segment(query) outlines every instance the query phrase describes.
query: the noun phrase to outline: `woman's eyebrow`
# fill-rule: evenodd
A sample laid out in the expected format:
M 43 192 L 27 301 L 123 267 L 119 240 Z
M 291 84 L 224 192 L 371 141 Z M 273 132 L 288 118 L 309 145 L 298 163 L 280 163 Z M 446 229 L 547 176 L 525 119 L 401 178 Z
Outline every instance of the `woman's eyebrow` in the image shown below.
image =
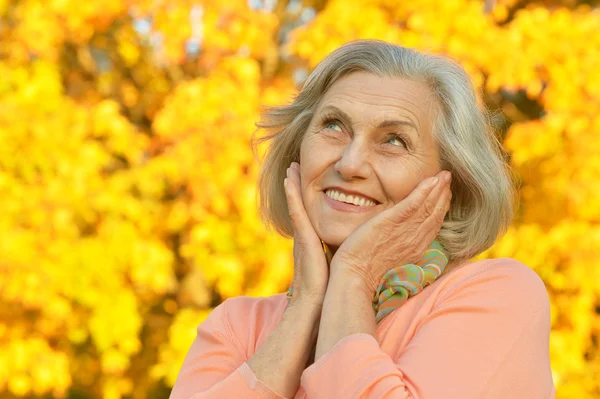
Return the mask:
M 418 135 L 420 135 L 419 131 L 413 123 L 409 121 L 399 120 L 384 120 L 376 127 L 379 129 L 389 127 L 407 126 L 412 128 L 416 131 Z M 342 118 L 350 122 L 352 121 L 348 114 L 342 110 L 332 105 L 327 105 L 321 109 L 320 113 L 331 112 L 338 114 Z

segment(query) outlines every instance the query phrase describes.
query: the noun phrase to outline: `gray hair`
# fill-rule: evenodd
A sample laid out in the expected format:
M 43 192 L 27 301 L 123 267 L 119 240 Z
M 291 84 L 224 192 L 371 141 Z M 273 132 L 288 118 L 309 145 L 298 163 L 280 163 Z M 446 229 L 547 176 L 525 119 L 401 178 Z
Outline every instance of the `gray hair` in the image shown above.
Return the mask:
M 424 54 L 412 49 L 377 40 L 357 40 L 343 45 L 331 53 L 314 69 L 290 104 L 265 108 L 257 127 L 267 129 L 271 133 L 258 139 L 253 135 L 252 144 L 256 154 L 256 146 L 265 141 L 269 142 L 258 184 L 260 201 L 259 209 L 262 220 L 286 238 L 293 237 L 293 228 L 289 217 L 283 184 L 287 167 L 294 161 L 299 162 L 301 141 L 323 96 L 336 80 L 352 72 L 361 71 L 383 77 L 402 78 L 425 83 L 437 99 L 437 111 L 433 126 L 433 135 L 439 150 L 441 168 L 452 172 L 452 199 L 450 208 L 438 236 L 440 242 L 448 252 L 453 265 L 479 254 L 492 246 L 496 239 L 507 230 L 512 218 L 515 195 L 509 167 L 505 160 L 502 147 L 491 127 L 489 114 L 480 101 L 466 72 L 456 61 L 444 56 Z

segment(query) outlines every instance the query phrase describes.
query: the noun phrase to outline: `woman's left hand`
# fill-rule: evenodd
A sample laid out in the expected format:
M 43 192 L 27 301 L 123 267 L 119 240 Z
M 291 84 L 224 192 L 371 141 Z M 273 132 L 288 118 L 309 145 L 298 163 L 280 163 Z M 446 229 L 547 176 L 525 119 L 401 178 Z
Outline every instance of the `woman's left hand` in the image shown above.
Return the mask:
M 450 184 L 451 176 L 449 171 L 442 171 L 435 177 L 424 179 L 407 197 L 390 208 L 386 209 L 358 227 L 341 245 L 336 252 L 331 262 L 330 271 L 332 277 L 358 279 L 362 281 L 362 287 L 367 295 L 374 295 L 382 277 L 388 271 L 397 266 L 420 261 L 429 246 L 437 236 L 450 206 L 451 196 Z

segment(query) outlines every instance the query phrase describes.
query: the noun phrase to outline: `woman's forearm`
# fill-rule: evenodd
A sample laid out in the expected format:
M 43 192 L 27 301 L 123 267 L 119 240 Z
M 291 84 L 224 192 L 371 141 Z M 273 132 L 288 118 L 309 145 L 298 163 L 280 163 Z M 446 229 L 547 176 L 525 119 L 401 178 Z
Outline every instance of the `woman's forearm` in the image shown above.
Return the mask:
M 321 308 L 310 304 L 295 303 L 289 305 L 276 328 L 268 337 L 265 342 L 248 361 L 247 363 L 257 378 L 277 393 L 287 398 L 292 398 L 295 394 L 300 383 L 300 377 L 305 368 L 310 354 L 316 342 Z
M 364 284 L 355 276 L 347 274 L 343 270 L 335 272 L 331 275 L 323 305 L 316 347 L 315 362 L 344 337 L 358 333 L 365 333 L 375 336 L 376 328 L 376 323 L 370 295 L 364 291 Z

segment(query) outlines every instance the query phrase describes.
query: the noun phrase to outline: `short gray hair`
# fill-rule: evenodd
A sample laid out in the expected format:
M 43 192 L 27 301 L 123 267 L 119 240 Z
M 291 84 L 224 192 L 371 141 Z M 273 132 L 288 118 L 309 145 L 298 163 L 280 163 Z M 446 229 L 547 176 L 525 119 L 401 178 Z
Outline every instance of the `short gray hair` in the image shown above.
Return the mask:
M 459 63 L 445 56 L 425 54 L 412 49 L 377 40 L 357 40 L 343 45 L 331 53 L 314 69 L 290 104 L 265 108 L 257 127 L 266 129 L 271 133 L 258 139 L 253 135 L 253 149 L 262 142 L 269 142 L 258 184 L 260 201 L 259 209 L 262 220 L 285 237 L 293 237 L 293 228 L 289 217 L 283 183 L 287 168 L 292 161 L 299 162 L 301 141 L 323 96 L 331 85 L 342 76 L 358 71 L 367 72 L 382 77 L 403 78 L 425 83 L 436 97 L 438 110 L 433 126 L 433 134 L 439 150 L 441 168 L 452 172 L 452 199 L 450 208 L 437 238 L 450 254 L 451 263 L 456 264 L 475 256 L 492 246 L 496 239 L 507 230 L 512 218 L 515 194 L 509 166 L 505 160 L 504 152 L 491 127 L 489 114 L 479 99 L 468 75 Z

